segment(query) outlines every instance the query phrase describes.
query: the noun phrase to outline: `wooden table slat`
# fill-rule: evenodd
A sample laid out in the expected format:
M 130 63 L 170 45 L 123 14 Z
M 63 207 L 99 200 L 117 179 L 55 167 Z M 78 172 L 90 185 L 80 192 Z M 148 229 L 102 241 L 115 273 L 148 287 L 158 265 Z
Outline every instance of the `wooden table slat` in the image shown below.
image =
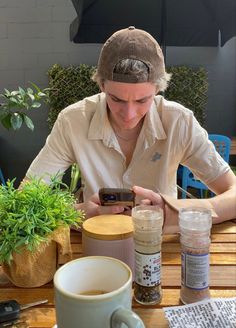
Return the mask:
M 32 302 L 38 301 L 40 299 L 47 299 L 48 303 L 42 307 L 49 308 L 54 305 L 54 296 L 53 289 L 45 288 L 37 288 L 32 296 L 32 290 L 23 288 L 19 290 L 13 289 L 3 288 L 1 291 L 1 299 L 7 300 L 14 299 L 22 304 L 26 304 Z M 167 287 L 162 287 L 163 295 L 161 303 L 157 305 L 147 306 L 144 308 L 153 308 L 166 306 L 181 305 L 179 298 L 180 293 L 179 289 Z M 236 290 L 234 289 L 228 290 L 216 289 L 212 287 L 210 290 L 211 296 L 216 298 L 221 297 L 236 297 Z M 133 301 L 133 308 L 142 308 L 143 306 Z
M 225 264 L 232 265 L 236 265 L 236 256 L 235 252 L 231 251 L 227 253 L 211 253 L 210 258 L 210 264 L 214 265 Z M 181 258 L 180 253 L 176 252 L 172 253 L 164 252 L 162 254 L 162 264 L 165 265 L 175 265 L 179 264 L 180 266 Z M 72 259 L 76 259 L 82 257 L 82 253 L 73 253 L 72 258 Z M 59 264 L 63 264 L 64 262 L 64 258 L 60 256 L 59 257 Z
M 231 155 L 236 155 L 236 137 L 232 137 L 231 142 L 230 156 Z
M 212 265 L 210 267 L 210 286 L 226 288 L 232 288 L 236 289 L 236 266 L 220 265 L 218 266 Z M 181 280 L 181 269 L 180 265 L 172 265 L 174 266 L 167 265 L 163 265 L 162 268 L 162 285 L 166 287 L 178 287 L 182 284 L 180 282 Z
M 222 242 L 223 243 L 235 243 L 236 241 L 236 233 L 215 233 L 211 235 L 211 242 L 214 243 Z M 163 237 L 163 243 L 168 243 L 170 244 L 175 243 L 179 243 L 179 236 L 177 235 L 166 235 L 164 236 Z
M 236 233 L 236 224 L 235 220 L 233 220 L 231 221 L 226 222 L 219 224 L 214 224 L 212 227 L 212 232 L 213 234 L 218 233 Z
M 231 253 L 224 254 L 220 253 L 221 254 L 211 254 L 210 257 L 210 264 L 213 265 L 217 265 L 221 264 L 236 265 L 236 255 L 234 252 L 233 254 Z M 174 265 L 179 264 L 180 266 L 181 261 L 181 257 L 179 253 L 173 253 L 175 254 L 169 253 L 162 253 L 162 264 L 165 265 L 165 264 L 168 265 L 172 264 Z
M 234 243 L 212 243 L 211 242 L 210 249 L 211 254 L 216 253 L 236 253 L 236 244 Z M 167 243 L 163 243 L 162 246 L 162 253 L 180 253 L 181 247 L 179 243 L 170 243 L 172 244 Z M 80 253 L 81 250 L 79 248 L 75 249 L 74 247 L 74 249 L 76 253 Z
M 236 253 L 236 244 L 234 243 L 212 243 L 210 246 L 210 252 L 213 253 Z M 179 243 L 163 243 L 162 246 L 162 253 L 179 253 L 181 248 Z M 72 244 L 72 251 L 73 253 L 82 254 L 82 245 L 80 244 Z

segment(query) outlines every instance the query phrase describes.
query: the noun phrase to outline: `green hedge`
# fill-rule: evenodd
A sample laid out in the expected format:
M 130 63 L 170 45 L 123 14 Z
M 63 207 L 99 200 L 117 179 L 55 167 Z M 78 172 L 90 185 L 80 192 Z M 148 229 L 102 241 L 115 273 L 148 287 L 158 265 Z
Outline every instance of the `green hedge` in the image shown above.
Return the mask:
M 167 72 L 172 73 L 172 78 L 169 86 L 165 93 L 165 97 L 166 99 L 175 101 L 180 103 L 194 112 L 195 116 L 201 125 L 205 127 L 206 113 L 205 108 L 206 108 L 208 85 L 207 72 L 203 67 L 195 68 L 184 66 L 175 66 L 167 68 Z
M 76 66 L 63 67 L 55 63 L 48 71 L 50 92 L 49 97 L 49 111 L 48 120 L 49 126 L 51 129 L 60 111 L 67 106 L 84 98 L 100 92 L 98 86 L 90 78 L 96 67 L 83 64 Z M 165 93 L 165 99 L 176 101 L 180 103 L 193 111 L 196 117 L 202 126 L 204 126 L 206 116 L 205 109 L 207 98 L 208 83 L 207 80 L 207 71 L 203 68 L 193 68 L 185 66 L 178 66 L 174 67 L 168 67 L 167 71 L 173 75 L 169 86 Z
M 48 120 L 49 126 L 51 129 L 60 111 L 69 105 L 74 103 L 86 97 L 90 96 L 99 92 L 99 89 L 96 83 L 91 80 L 91 76 L 95 69 L 95 67 L 82 64 L 78 66 L 63 67 L 55 63 L 48 71 L 50 93 L 49 91 L 49 109 Z

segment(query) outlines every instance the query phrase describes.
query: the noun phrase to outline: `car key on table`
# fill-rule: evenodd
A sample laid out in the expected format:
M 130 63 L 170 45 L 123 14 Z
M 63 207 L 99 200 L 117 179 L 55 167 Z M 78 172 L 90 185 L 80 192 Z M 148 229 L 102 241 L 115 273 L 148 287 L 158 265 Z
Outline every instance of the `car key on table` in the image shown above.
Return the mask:
M 13 321 L 19 318 L 20 312 L 21 311 L 34 306 L 46 303 L 49 301 L 47 300 L 40 300 L 36 302 L 30 303 L 24 305 L 20 305 L 16 300 L 10 300 L 6 301 L 0 302 L 0 323 L 8 321 Z
M 4 323 L 0 323 L 0 328 L 11 328 L 16 327 L 27 328 L 29 327 L 25 321 L 20 320 L 16 319 L 18 320 L 3 322 Z

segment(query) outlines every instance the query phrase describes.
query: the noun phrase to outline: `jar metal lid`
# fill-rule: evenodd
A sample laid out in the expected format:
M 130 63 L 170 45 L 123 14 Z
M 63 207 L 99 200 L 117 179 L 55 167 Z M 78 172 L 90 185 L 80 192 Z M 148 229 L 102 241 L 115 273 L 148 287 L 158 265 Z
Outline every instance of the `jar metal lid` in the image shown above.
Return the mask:
M 83 226 L 82 232 L 87 236 L 91 237 L 95 239 L 106 240 L 115 240 L 126 239 L 133 236 L 133 229 L 132 218 L 129 216 L 117 214 L 115 215 L 106 214 L 108 215 L 101 215 L 93 217 L 84 221 Z

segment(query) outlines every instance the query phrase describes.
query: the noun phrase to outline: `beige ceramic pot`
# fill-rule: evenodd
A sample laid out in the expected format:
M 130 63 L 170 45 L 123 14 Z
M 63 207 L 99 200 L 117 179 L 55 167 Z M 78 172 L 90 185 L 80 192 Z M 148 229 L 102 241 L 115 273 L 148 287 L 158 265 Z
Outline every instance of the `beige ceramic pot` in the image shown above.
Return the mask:
M 83 223 L 82 236 L 82 241 L 83 255 L 86 256 L 106 256 L 113 257 L 122 261 L 128 265 L 134 273 L 134 251 L 133 230 L 132 219 L 130 216 L 122 215 L 99 215 L 101 216 L 96 216 L 87 220 Z

